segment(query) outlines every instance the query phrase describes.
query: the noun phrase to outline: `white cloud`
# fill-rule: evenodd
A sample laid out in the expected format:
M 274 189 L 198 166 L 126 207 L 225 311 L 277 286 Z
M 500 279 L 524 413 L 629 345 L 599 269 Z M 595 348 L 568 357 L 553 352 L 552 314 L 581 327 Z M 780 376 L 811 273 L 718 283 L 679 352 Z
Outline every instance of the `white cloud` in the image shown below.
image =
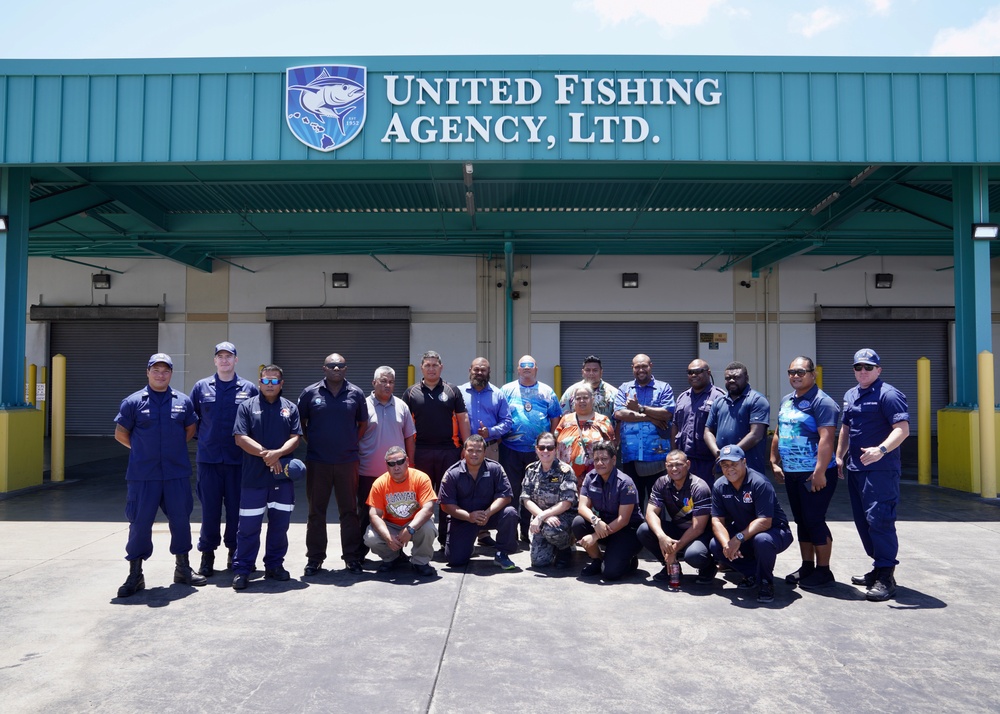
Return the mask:
M 891 10 L 892 0 L 866 0 L 872 14 L 886 16 L 888 16 Z
M 992 56 L 1000 54 L 1000 6 L 989 11 L 984 17 L 974 24 L 966 28 L 947 28 L 940 31 L 936 34 L 930 52 L 931 56 Z
M 829 8 L 824 6 L 819 8 L 812 12 L 807 14 L 796 13 L 792 15 L 790 26 L 791 31 L 801 34 L 806 38 L 810 38 L 839 24 L 844 20 L 843 16 L 839 15 Z
M 590 5 L 604 23 L 616 24 L 633 19 L 649 19 L 666 29 L 676 27 L 700 25 L 707 20 L 713 7 L 724 4 L 725 0 L 590 0 Z

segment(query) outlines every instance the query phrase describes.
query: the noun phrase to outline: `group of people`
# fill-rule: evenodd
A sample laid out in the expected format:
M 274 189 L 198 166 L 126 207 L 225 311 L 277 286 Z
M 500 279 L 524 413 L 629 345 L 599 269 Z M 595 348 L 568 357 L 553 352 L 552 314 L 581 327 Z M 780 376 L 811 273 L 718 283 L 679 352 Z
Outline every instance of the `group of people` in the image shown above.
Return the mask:
M 721 567 L 741 574 L 738 588 L 755 591 L 759 602 L 774 600 L 774 560 L 794 539 L 766 469 L 786 488 L 803 562 L 785 581 L 808 589 L 835 583 L 830 566 L 832 539 L 825 515 L 839 479 L 847 478 L 856 526 L 874 569 L 851 579 L 875 602 L 894 596 L 898 545 L 894 526 L 900 476 L 899 447 L 909 433 L 906 396 L 881 380 L 880 358 L 871 348 L 857 351 L 853 366 L 858 385 L 844 395 L 843 408 L 818 388 L 813 360 L 796 356 L 787 369 L 792 392 L 783 398 L 768 451 L 769 403 L 749 385 L 747 366 L 734 361 L 724 369 L 724 390 L 714 385 L 710 365 L 698 358 L 687 366 L 689 388 L 675 398 L 671 385 L 654 377 L 652 359 L 640 353 L 632 360 L 633 378 L 616 388 L 604 382 L 601 358 L 591 354 L 583 362 L 581 379 L 559 396 L 537 378 L 538 366 L 531 354 L 518 360 L 517 379 L 498 388 L 491 383 L 489 361 L 477 357 L 470 366 L 468 382 L 457 386 L 443 380 L 441 355 L 430 350 L 421 356 L 421 379 L 396 398 L 394 369 L 378 367 L 369 396 L 346 379 L 347 359 L 334 352 L 323 361 L 324 378 L 303 390 L 296 403 L 282 397 L 283 372 L 276 364 L 261 368 L 257 385 L 236 375 L 237 348 L 224 341 L 215 347 L 215 375 L 198 381 L 189 396 L 169 387 L 173 361 L 161 352 L 148 359 L 148 386 L 123 400 L 116 422 L 116 438 L 131 449 L 127 475 L 130 573 L 117 595 L 127 598 L 145 587 L 141 563 L 152 554 L 151 528 L 158 508 L 168 516 L 176 582 L 202 586 L 215 572 L 215 551 L 225 544 L 235 590 L 247 588 L 259 554 L 263 516 L 269 518 L 263 558 L 264 578 L 284 581 L 287 532 L 295 494 L 293 480 L 304 474 L 308 504 L 305 578 L 321 573 L 328 554 L 327 513 L 331 494 L 337 498 L 342 556 L 347 572 L 361 574 L 369 551 L 379 557 L 379 573 L 408 564 L 419 577 L 433 576 L 435 540 L 449 566 L 462 567 L 483 547 L 502 570 L 515 570 L 511 555 L 528 543 L 532 567 L 568 568 L 577 544 L 590 558 L 580 575 L 615 581 L 636 570 L 643 547 L 664 566 L 653 578 L 679 589 L 682 562 L 697 571 L 697 583 L 711 583 Z M 197 436 L 197 492 L 203 511 L 197 570 L 190 564 L 192 499 L 186 441 Z M 306 442 L 305 464 L 291 457 L 303 438 Z

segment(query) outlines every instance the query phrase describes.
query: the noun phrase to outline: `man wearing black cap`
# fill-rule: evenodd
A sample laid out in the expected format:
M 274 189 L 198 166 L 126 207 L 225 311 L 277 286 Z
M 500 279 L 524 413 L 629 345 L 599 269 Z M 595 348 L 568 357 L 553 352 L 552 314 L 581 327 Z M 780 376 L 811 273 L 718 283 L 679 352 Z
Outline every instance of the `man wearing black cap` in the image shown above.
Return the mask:
M 152 527 L 158 510 L 162 509 L 168 520 L 171 537 L 170 548 L 176 559 L 174 583 L 200 586 L 206 584 L 206 578 L 194 572 L 189 563 L 189 553 L 192 547 L 190 520 L 193 507 L 190 479 L 192 470 L 186 444 L 195 434 L 197 419 L 191 400 L 184 394 L 170 388 L 173 365 L 170 355 L 158 353 L 151 356 L 147 364 L 147 387 L 125 398 L 116 417 L 115 439 L 130 450 L 126 479 L 127 485 L 126 515 L 130 525 L 126 553 L 131 573 L 118 591 L 118 597 L 130 597 L 145 587 L 142 564 L 153 552 Z
M 227 567 L 231 568 L 236 546 L 236 534 L 239 511 L 242 453 L 233 438 L 233 427 L 238 407 L 246 400 L 258 394 L 256 384 L 235 374 L 238 361 L 236 346 L 231 342 L 226 341 L 215 345 L 214 361 L 217 372 L 212 376 L 199 380 L 192 390 L 190 397 L 199 418 L 197 436 L 197 493 L 202 509 L 202 523 L 197 547 L 201 554 L 199 573 L 207 578 L 214 574 L 215 551 L 223 541 L 229 552 Z M 225 534 L 221 530 L 221 516 L 225 508 Z
M 855 353 L 853 368 L 858 385 L 845 393 L 837 458 L 841 478 L 846 474 L 855 523 L 866 552 L 873 560 L 873 570 L 866 574 L 852 577 L 852 583 L 867 587 L 866 600 L 884 601 L 894 596 L 896 589 L 894 570 L 897 563 L 898 543 L 895 524 L 900 491 L 901 464 L 899 447 L 909 434 L 909 417 L 906 397 L 897 389 L 881 380 L 880 358 L 873 349 L 865 348 Z

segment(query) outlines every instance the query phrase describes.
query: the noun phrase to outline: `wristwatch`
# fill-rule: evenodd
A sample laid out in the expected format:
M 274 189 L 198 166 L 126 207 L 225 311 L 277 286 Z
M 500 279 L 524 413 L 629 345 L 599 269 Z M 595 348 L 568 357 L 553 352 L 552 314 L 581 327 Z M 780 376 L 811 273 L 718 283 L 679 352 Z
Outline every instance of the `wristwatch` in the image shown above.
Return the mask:
M 598 515 L 597 514 L 593 514 L 590 520 L 592 525 L 596 526 L 597 523 L 600 519 Z
M 743 542 L 744 540 L 744 535 L 742 532 L 738 532 L 735 537 L 738 541 Z
M 888 451 L 884 445 L 881 445 L 877 448 L 879 448 L 880 452 L 884 455 L 888 453 Z
M 405 528 L 411 536 L 415 535 L 415 531 L 412 526 L 408 525 Z

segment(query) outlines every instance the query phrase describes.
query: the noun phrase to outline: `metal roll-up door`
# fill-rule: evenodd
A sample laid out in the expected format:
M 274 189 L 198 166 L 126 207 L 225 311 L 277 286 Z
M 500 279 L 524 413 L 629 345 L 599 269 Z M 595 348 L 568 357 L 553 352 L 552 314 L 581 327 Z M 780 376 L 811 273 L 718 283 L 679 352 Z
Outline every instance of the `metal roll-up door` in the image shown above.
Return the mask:
M 154 321 L 119 321 L 113 322 L 69 321 L 50 323 L 50 357 L 59 354 L 66 356 L 66 434 L 71 435 L 109 435 L 114 433 L 114 420 L 123 398 L 147 385 L 145 371 L 148 358 L 158 350 L 158 323 Z
M 563 372 L 563 389 L 579 380 L 583 359 L 592 354 L 602 359 L 604 381 L 616 386 L 634 378 L 631 368 L 632 359 L 639 353 L 648 355 L 653 362 L 653 373 L 656 379 L 668 381 L 676 395 L 688 387 L 686 373 L 687 365 L 698 356 L 698 335 L 696 322 L 560 322 L 560 361 Z
M 273 362 L 284 370 L 283 396 L 295 402 L 304 387 L 323 379 L 323 359 L 334 351 L 344 356 L 348 364 L 347 379 L 369 395 L 372 388 L 373 375 L 376 368 L 383 365 L 391 366 L 396 371 L 395 394 L 401 396 L 406 387 L 409 360 L 410 326 L 407 320 L 333 320 L 329 321 L 277 321 L 273 323 L 272 338 Z
M 823 366 L 823 389 L 840 404 L 846 391 L 857 384 L 853 374 L 852 364 L 854 352 L 865 347 L 874 349 L 880 356 L 883 380 L 894 386 L 906 395 L 911 418 L 910 425 L 911 433 L 917 432 L 917 361 L 921 356 L 930 359 L 931 377 L 931 432 L 937 432 L 936 411 L 946 406 L 949 401 L 949 353 L 948 320 L 834 320 L 818 322 L 816 326 L 817 364 Z

